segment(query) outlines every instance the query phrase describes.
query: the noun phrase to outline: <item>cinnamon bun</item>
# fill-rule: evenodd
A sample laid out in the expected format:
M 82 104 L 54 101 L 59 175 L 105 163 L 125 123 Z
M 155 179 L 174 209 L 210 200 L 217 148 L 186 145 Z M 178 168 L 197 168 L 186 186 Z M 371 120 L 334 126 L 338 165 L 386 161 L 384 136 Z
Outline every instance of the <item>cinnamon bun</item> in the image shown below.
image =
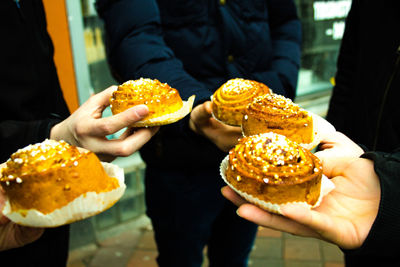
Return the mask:
M 293 202 L 302 202 L 307 203 L 310 207 L 316 205 L 320 197 L 321 182 L 322 174 L 322 166 L 320 160 L 310 152 L 284 136 L 270 132 L 242 138 L 239 142 L 229 153 L 229 158 L 225 159 L 221 167 L 221 173 L 231 187 L 249 201 L 265 209 L 275 212 L 280 212 L 273 206 Z
M 149 115 L 142 120 L 135 123 L 130 126 L 135 127 L 155 126 L 169 124 L 180 120 L 190 112 L 194 101 L 194 96 L 190 97 L 188 101 L 182 101 L 178 91 L 170 86 L 166 83 L 162 83 L 156 79 L 140 78 L 141 79 L 128 81 L 119 86 L 117 90 L 113 92 L 113 94 L 110 100 L 111 110 L 113 114 L 117 114 L 127 109 L 136 105 L 143 104 L 147 105 L 149 109 Z
M 247 105 L 251 103 L 255 97 L 270 93 L 270 89 L 265 84 L 251 80 L 236 78 L 228 81 L 215 91 L 212 97 L 212 108 L 213 116 L 218 120 L 226 124 L 234 126 L 240 126 L 242 122 L 243 112 Z
M 92 152 L 74 147 L 63 141 L 45 140 L 44 142 L 28 146 L 13 153 L 8 161 L 0 166 L 0 183 L 6 194 L 7 200 L 3 214 L 15 222 L 24 225 L 42 227 L 54 227 L 92 216 L 112 206 L 122 195 L 125 189 L 122 169 L 110 164 L 103 166 L 96 155 Z
M 256 97 L 250 105 L 245 109 L 242 124 L 242 129 L 245 136 L 268 132 L 274 132 L 283 135 L 296 142 L 302 144 L 307 144 L 313 142 L 314 136 L 313 117 L 305 110 L 300 107 L 289 99 L 281 95 L 272 93 L 270 94 Z

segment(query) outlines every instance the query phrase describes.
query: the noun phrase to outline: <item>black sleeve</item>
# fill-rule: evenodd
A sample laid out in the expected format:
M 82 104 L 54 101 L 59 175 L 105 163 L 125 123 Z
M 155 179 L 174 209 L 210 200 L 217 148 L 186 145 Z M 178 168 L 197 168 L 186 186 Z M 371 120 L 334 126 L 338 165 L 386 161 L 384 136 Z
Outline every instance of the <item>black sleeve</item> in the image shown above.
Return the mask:
M 6 161 L 10 156 L 13 153 L 20 148 L 22 148 L 30 144 L 41 142 L 50 136 L 50 131 L 52 127 L 56 124 L 62 120 L 58 118 L 49 118 L 47 119 L 31 121 L 21 121 L 5 120 L 0 122 L 0 145 L 1 149 L 0 156 L 0 162 Z
M 335 78 L 335 85 L 331 99 L 327 116 L 327 120 L 334 125 L 339 132 L 349 128 L 346 117 L 348 117 L 349 111 L 354 105 L 354 99 L 352 95 L 354 92 L 354 82 L 356 74 L 356 57 L 359 46 L 356 41 L 358 28 L 358 18 L 359 6 L 358 1 L 353 1 L 351 9 L 347 17 L 345 30 L 340 49 L 337 64 L 337 72 Z
M 381 197 L 379 209 L 377 217 L 364 243 L 360 248 L 353 250 L 343 250 L 345 253 L 347 266 L 400 266 L 400 259 L 397 254 L 398 250 L 398 243 L 400 240 L 400 149 L 392 153 L 374 152 L 368 152 L 362 155 L 363 158 L 367 158 L 374 161 L 374 169 L 380 180 L 381 190 Z

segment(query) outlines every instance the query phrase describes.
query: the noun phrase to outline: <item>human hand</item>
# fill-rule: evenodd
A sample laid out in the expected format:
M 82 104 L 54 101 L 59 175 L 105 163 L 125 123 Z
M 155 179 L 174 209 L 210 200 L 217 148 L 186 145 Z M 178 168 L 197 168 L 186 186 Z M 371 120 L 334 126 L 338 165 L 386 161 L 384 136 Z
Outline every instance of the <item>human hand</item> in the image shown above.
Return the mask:
M 324 197 L 323 201 L 317 208 L 311 209 L 302 204 L 287 204 L 282 206 L 281 211 L 283 216 L 270 213 L 248 203 L 227 186 L 222 189 L 222 192 L 225 197 L 240 207 L 237 211 L 238 215 L 250 221 L 263 226 L 301 236 L 318 238 L 336 244 L 345 249 L 354 249 L 360 247 L 364 242 L 377 215 L 380 201 L 380 185 L 379 180 L 374 171 L 373 161 L 361 158 L 336 158 L 333 160 L 325 160 L 324 170 L 324 174 L 331 179 L 335 185 L 335 189 Z
M 143 146 L 157 131 L 160 127 L 143 128 L 137 129 L 129 128 L 129 125 L 144 118 L 148 113 L 148 108 L 144 105 L 137 105 L 125 111 L 110 117 L 102 118 L 102 113 L 106 107 L 110 105 L 110 97 L 117 87 L 113 86 L 101 92 L 92 96 L 68 118 L 52 128 L 50 138 L 57 140 L 63 140 L 72 145 L 83 147 L 96 153 L 102 160 L 111 161 L 117 156 L 129 156 Z M 126 131 L 117 139 L 109 140 L 105 137 L 116 132 L 128 126 Z
M 342 157 L 360 157 L 364 152 L 362 148 L 355 143 L 349 138 L 345 135 L 340 132 L 334 132 L 327 135 L 329 136 L 325 136 L 318 148 L 322 151 L 315 152 L 315 154 L 322 159 Z
M 229 126 L 218 121 L 213 118 L 212 115 L 211 100 L 204 103 L 195 107 L 192 111 L 190 117 L 189 123 L 189 127 L 195 132 L 206 137 L 214 143 L 217 147 L 223 151 L 227 152 L 238 143 L 238 139 L 242 137 L 242 131 L 240 127 Z
M 40 228 L 34 228 L 21 226 L 16 224 L 12 222 L 2 214 L 2 210 L 4 206 L 5 201 L 5 197 L 4 192 L 0 186 L 0 251 L 14 248 L 23 246 L 36 240 L 44 233 L 44 229 Z

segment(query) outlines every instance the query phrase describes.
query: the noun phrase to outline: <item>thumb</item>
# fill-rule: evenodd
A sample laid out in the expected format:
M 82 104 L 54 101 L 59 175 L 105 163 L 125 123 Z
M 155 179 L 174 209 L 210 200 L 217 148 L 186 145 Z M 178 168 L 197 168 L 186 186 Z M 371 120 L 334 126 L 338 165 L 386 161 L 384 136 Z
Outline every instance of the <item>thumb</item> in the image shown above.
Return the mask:
M 210 118 L 211 118 L 211 114 L 209 105 L 208 101 L 194 108 L 191 113 L 191 120 L 197 125 L 201 125 L 207 123 Z
M 344 172 L 348 165 L 352 163 L 353 161 L 357 159 L 358 158 L 346 157 L 320 157 L 321 161 L 322 159 L 323 172 L 328 178 L 332 178 L 338 176 L 342 176 Z

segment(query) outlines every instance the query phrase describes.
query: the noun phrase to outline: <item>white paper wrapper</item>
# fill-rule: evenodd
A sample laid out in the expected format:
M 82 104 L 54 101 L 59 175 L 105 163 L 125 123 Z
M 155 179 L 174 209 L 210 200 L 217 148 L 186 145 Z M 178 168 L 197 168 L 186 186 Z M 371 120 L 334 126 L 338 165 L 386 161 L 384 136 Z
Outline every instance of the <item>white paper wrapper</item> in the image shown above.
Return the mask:
M 117 178 L 119 182 L 119 187 L 108 192 L 102 193 L 89 192 L 75 199 L 67 205 L 52 212 L 47 214 L 44 214 L 39 211 L 31 209 L 20 212 L 12 212 L 9 201 L 7 199 L 3 210 L 3 214 L 12 221 L 21 225 L 33 227 L 55 227 L 67 224 L 93 216 L 102 212 L 114 205 L 122 196 L 125 192 L 126 186 L 124 182 L 124 173 L 123 169 L 114 164 L 102 162 L 102 164 L 107 174 L 111 177 Z
M 277 204 L 269 202 L 266 202 L 235 188 L 227 181 L 225 173 L 229 163 L 229 156 L 226 156 L 220 165 L 220 174 L 225 183 L 237 193 L 249 202 L 254 204 L 270 212 L 281 214 L 280 208 L 282 204 Z M 324 196 L 325 196 L 335 188 L 333 182 L 328 179 L 324 174 L 321 180 L 321 190 L 319 198 L 316 204 L 313 206 L 305 202 L 289 202 L 292 203 L 303 203 L 307 205 L 310 209 L 319 206 Z
M 313 142 L 305 144 L 300 144 L 302 147 L 308 150 L 311 150 L 318 146 L 325 136 L 326 136 L 332 133 L 336 132 L 336 130 L 332 124 L 331 124 L 323 118 L 318 115 L 308 111 L 307 112 L 312 116 L 313 120 L 313 127 L 314 137 Z
M 191 112 L 193 105 L 195 97 L 195 95 L 192 95 L 187 101 L 183 101 L 183 105 L 182 108 L 175 112 L 170 114 L 168 114 L 158 117 L 145 120 L 141 120 L 131 125 L 131 127 L 141 127 L 160 126 L 170 124 L 175 122 L 183 118 L 188 114 Z

